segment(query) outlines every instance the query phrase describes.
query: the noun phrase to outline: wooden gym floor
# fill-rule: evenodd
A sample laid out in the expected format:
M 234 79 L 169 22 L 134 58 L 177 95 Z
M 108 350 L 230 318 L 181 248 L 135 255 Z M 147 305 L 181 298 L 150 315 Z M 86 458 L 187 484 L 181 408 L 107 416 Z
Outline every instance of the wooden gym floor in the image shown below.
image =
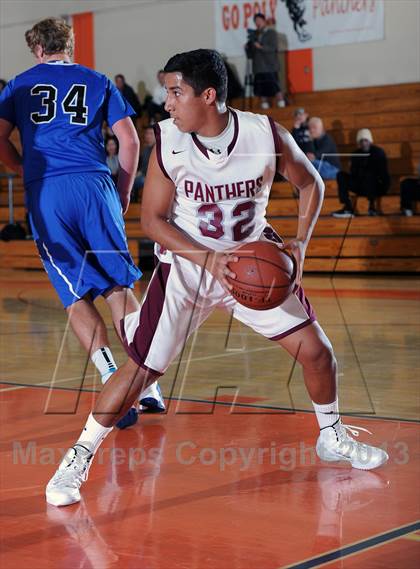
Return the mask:
M 0 271 L 1 488 L 2 569 L 94 568 L 153 569 L 265 569 L 325 567 L 345 569 L 418 568 L 420 559 L 419 490 L 419 377 L 420 279 L 405 277 L 305 277 L 304 285 L 321 322 L 333 343 L 339 363 L 340 400 L 345 422 L 369 429 L 373 434 L 360 433 L 364 441 L 387 445 L 391 460 L 384 468 L 369 472 L 352 470 L 345 465 L 320 463 L 313 453 L 318 429 L 299 371 L 291 359 L 276 346 L 234 322 L 230 328 L 227 315 L 216 313 L 185 348 L 181 362 L 174 364 L 160 382 L 169 405 L 166 415 L 143 415 L 135 428 L 111 433 L 95 459 L 81 504 L 59 509 L 45 505 L 44 488 L 66 448 L 77 438 L 99 388 L 98 379 L 73 336 L 66 333 L 66 318 L 43 272 Z M 124 355 L 110 329 L 116 361 L 124 362 Z

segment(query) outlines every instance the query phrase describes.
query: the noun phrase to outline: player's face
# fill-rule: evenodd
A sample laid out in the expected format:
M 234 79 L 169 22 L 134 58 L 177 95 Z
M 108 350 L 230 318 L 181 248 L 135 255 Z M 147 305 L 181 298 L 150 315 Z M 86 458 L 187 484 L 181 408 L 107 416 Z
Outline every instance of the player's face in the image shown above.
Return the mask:
M 174 123 L 181 132 L 196 132 L 203 125 L 207 101 L 207 95 L 205 90 L 201 95 L 196 96 L 193 88 L 182 79 L 182 74 L 177 72 L 165 73 L 165 86 L 168 93 L 165 105 L 166 110 L 174 120 Z

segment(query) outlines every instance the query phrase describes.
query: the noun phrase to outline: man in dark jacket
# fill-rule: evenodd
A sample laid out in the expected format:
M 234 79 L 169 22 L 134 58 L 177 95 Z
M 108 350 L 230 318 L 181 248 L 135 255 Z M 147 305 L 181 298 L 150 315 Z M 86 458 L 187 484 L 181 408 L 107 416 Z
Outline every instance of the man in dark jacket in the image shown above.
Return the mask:
M 285 103 L 280 87 L 278 78 L 279 64 L 277 34 L 275 30 L 267 27 L 267 21 L 263 13 L 257 13 L 254 17 L 254 21 L 257 29 L 256 40 L 251 47 L 254 81 L 254 95 L 261 97 L 261 109 L 268 109 L 270 105 L 267 98 L 275 97 L 277 102 L 277 106 L 284 107 Z
M 123 74 L 119 74 L 115 76 L 115 84 L 116 86 L 123 96 L 132 107 L 136 114 L 137 118 L 141 117 L 142 111 L 142 107 L 138 97 L 132 87 L 125 82 L 125 78 Z M 134 124 L 135 122 L 135 117 L 132 116 Z
M 354 152 L 351 162 L 350 173 L 340 171 L 337 176 L 339 198 L 344 207 L 331 215 L 337 218 L 348 218 L 354 216 L 354 211 L 349 192 L 354 193 L 359 196 L 364 196 L 368 198 L 369 202 L 369 216 L 377 215 L 375 204 L 377 198 L 384 195 L 388 192 L 390 184 L 390 177 L 388 171 L 387 157 L 383 149 L 377 146 L 373 145 L 373 138 L 370 130 L 365 128 L 358 131 L 357 136 L 357 141 L 358 147 Z
M 323 179 L 336 179 L 336 176 L 340 169 L 340 161 L 338 155 L 338 151 L 335 142 L 331 136 L 325 132 L 322 120 L 318 117 L 312 117 L 308 122 L 308 126 L 310 138 L 306 152 L 307 156 L 319 173 Z

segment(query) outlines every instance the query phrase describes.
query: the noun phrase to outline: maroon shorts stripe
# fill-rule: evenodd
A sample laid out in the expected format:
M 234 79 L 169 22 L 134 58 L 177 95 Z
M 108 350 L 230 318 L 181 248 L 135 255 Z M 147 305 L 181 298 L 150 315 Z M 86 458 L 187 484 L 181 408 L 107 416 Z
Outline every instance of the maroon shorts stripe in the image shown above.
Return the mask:
M 300 286 L 293 292 L 297 297 L 301 303 L 308 317 L 309 318 L 296 326 L 284 332 L 268 339 L 275 341 L 279 340 L 289 335 L 290 335 L 317 320 L 316 314 L 312 306 L 306 296 L 303 288 Z
M 159 123 L 155 123 L 154 127 L 156 142 L 156 152 L 158 163 L 164 175 L 170 180 L 172 180 L 171 179 L 166 170 L 163 163 L 162 154 L 161 130 Z
M 307 326 L 316 321 L 316 317 L 312 317 L 307 320 L 292 328 L 276 336 L 269 338 L 272 341 L 277 341 L 282 339 L 290 335 Z
M 141 367 L 156 374 L 161 375 L 161 373 L 148 367 L 145 363 L 162 313 L 165 300 L 166 287 L 170 272 L 171 264 L 161 262 L 155 270 L 146 294 L 146 298 L 141 308 L 139 325 L 134 334 L 132 342 L 129 345 L 124 330 L 124 319 L 121 324 L 122 333 L 124 341 L 124 346 L 128 355 Z

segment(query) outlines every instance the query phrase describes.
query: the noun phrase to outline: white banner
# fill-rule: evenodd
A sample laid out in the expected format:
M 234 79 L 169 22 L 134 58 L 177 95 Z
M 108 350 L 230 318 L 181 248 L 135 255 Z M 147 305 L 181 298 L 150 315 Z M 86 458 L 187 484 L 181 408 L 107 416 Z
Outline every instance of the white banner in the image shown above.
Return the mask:
M 216 49 L 227 56 L 240 56 L 244 54 L 244 45 L 247 39 L 247 28 L 254 28 L 253 15 L 258 12 L 264 13 L 269 23 L 275 22 L 275 28 L 281 37 L 281 43 L 286 50 L 294 50 L 332 45 L 379 40 L 384 38 L 384 0 L 262 0 L 254 2 L 242 0 L 214 0 L 215 14 Z

